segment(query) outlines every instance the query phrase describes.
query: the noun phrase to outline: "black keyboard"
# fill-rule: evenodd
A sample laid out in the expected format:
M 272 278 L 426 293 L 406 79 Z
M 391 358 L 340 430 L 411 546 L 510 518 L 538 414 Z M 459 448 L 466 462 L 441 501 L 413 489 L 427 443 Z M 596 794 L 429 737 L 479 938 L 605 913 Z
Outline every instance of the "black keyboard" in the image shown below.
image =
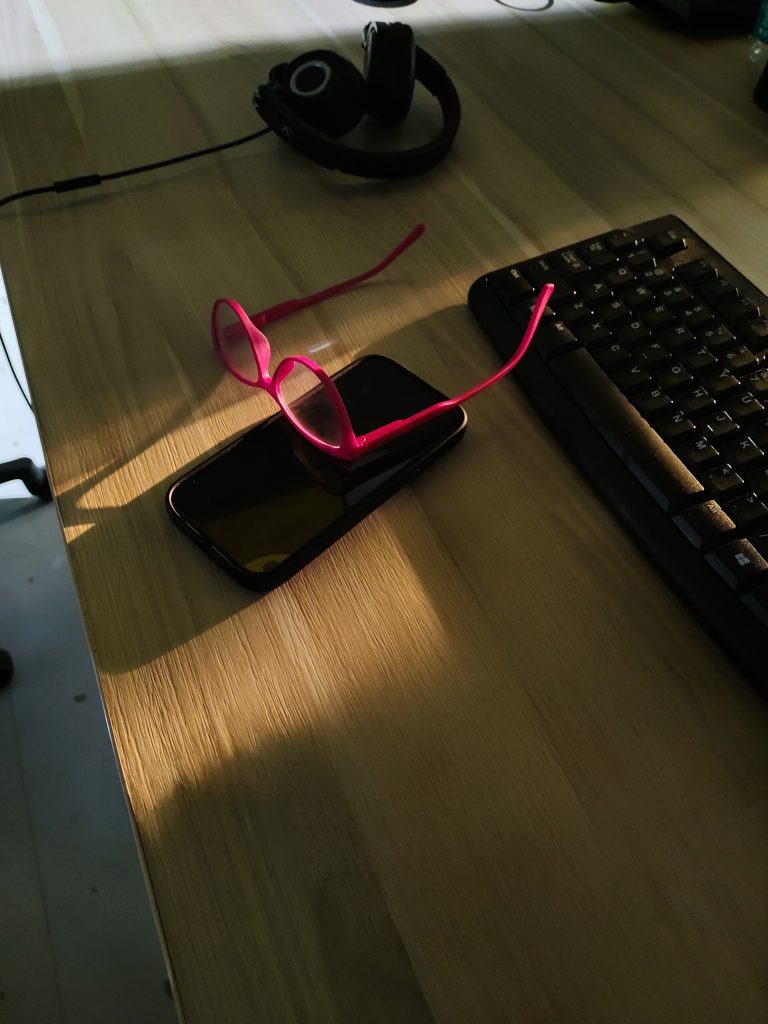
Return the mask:
M 556 286 L 532 347 L 514 371 L 514 378 L 590 482 L 641 542 L 732 660 L 766 693 L 768 670 L 768 298 L 677 217 L 666 216 L 626 229 L 611 231 L 482 276 L 470 287 L 469 307 L 503 359 L 510 357 L 517 345 L 539 288 L 549 280 Z

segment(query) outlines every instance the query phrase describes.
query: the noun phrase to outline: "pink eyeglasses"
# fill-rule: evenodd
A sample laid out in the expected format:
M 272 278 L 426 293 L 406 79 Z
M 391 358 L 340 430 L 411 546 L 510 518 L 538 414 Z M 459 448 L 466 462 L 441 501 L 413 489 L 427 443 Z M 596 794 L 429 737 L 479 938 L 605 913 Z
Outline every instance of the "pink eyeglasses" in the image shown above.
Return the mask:
M 362 274 L 302 299 L 289 300 L 250 316 L 233 299 L 221 298 L 214 303 L 212 314 L 212 332 L 215 345 L 226 367 L 237 379 L 250 386 L 265 390 L 277 403 L 287 418 L 304 438 L 322 451 L 346 460 L 353 460 L 395 439 L 480 393 L 511 371 L 528 349 L 553 289 L 553 284 L 544 284 L 533 308 L 526 330 L 512 358 L 490 377 L 454 398 L 443 400 L 405 419 L 397 420 L 361 436 L 355 434 L 342 399 L 332 380 L 320 366 L 306 356 L 292 355 L 281 360 L 272 377 L 268 372 L 271 354 L 268 340 L 259 328 L 272 321 L 346 291 L 378 274 L 425 233 L 426 226 L 420 223 L 379 264 Z

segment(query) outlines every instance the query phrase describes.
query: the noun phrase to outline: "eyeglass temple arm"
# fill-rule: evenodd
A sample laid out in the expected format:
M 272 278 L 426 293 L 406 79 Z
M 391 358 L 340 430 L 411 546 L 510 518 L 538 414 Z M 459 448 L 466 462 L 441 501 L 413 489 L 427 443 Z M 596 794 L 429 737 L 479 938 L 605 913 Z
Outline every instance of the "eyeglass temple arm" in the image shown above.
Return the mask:
M 554 288 L 554 284 L 545 284 L 540 292 L 532 311 L 526 330 L 512 358 L 493 375 L 454 398 L 444 400 L 403 420 L 398 420 L 370 432 L 363 437 L 358 437 L 358 442 L 368 451 L 398 437 L 412 429 L 457 406 L 478 394 L 495 383 L 512 370 L 523 357 L 530 345 Z
M 426 232 L 426 224 L 418 223 L 387 256 L 372 268 L 350 279 L 303 298 L 288 300 L 254 314 L 249 318 L 256 327 L 260 328 L 273 321 L 347 291 L 377 275 L 386 268 Z

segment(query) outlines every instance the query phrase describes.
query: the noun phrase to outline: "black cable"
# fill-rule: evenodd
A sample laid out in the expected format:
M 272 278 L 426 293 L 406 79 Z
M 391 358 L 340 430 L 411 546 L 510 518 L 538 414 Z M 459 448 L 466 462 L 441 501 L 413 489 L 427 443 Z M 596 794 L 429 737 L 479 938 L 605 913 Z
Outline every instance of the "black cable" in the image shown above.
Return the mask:
M 258 138 L 270 131 L 269 126 L 265 128 L 235 140 L 167 159 L 103 175 L 95 173 L 55 182 L 48 186 L 33 188 L 9 195 L 0 199 L 0 207 L 27 197 L 54 192 L 58 193 L 96 186 L 105 181 L 113 180 L 153 170 L 238 146 Z M 33 411 L 32 405 L 17 375 L 1 333 L 0 343 L 13 377 L 27 405 Z
M 54 192 L 58 193 L 96 186 L 105 181 L 113 180 L 168 166 L 241 145 L 259 138 L 271 130 L 268 126 L 256 132 L 235 140 L 171 158 L 103 175 L 93 173 L 55 182 L 50 185 L 26 190 L 3 197 L 0 201 L 0 207 L 22 198 Z
M 14 379 L 22 396 L 32 412 L 34 412 L 30 399 L 27 395 L 16 372 L 9 353 L 2 335 L 0 332 L 0 345 L 2 348 Z

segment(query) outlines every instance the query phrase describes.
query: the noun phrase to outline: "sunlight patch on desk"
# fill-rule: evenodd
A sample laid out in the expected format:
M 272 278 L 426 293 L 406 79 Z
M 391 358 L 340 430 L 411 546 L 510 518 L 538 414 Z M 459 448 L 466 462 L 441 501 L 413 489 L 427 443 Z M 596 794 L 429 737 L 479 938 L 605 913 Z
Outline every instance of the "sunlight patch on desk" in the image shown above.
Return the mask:
M 0 82 L 4 85 L 37 77 L 64 79 L 168 61 L 192 62 L 232 49 L 233 55 L 286 43 L 293 49 L 304 41 L 315 48 L 324 36 L 333 49 L 340 41 L 340 31 L 357 46 L 363 25 L 370 19 L 393 20 L 389 12 L 363 9 L 347 0 L 327 0 L 321 6 L 300 1 L 280 6 L 280 17 L 261 18 L 255 4 L 251 10 L 239 4 L 221 3 L 214 16 L 195 19 L 188 8 L 184 27 L 180 27 L 177 9 L 162 4 L 142 9 L 127 4 L 119 27 L 113 14 L 101 23 L 98 5 L 93 6 L 88 19 L 69 18 L 64 8 L 58 11 L 45 0 L 27 0 L 35 25 L 26 44 L 0 54 Z M 515 10 L 491 0 L 466 0 L 447 12 L 440 0 L 423 0 L 399 17 L 423 35 L 431 29 L 456 31 L 462 21 L 468 26 L 495 23 L 508 28 L 522 25 L 527 21 L 573 16 L 573 10 L 557 5 L 545 12 Z M 585 6 L 587 0 L 575 0 L 574 5 Z M 172 18 L 172 33 L 164 22 Z M 328 25 L 338 26 L 339 31 L 329 32 Z

